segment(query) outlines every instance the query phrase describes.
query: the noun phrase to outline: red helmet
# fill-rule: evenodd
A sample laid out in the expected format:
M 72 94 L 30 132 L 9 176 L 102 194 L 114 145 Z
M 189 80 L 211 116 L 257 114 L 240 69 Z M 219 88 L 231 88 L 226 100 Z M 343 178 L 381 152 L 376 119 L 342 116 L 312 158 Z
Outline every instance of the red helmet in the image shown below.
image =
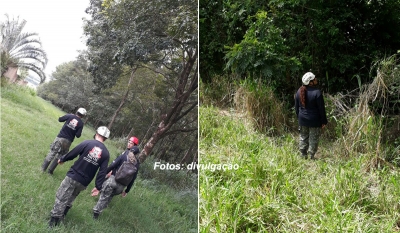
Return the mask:
M 128 140 L 134 143 L 136 145 L 140 144 L 139 143 L 139 142 L 138 138 L 134 137 L 132 137 Z

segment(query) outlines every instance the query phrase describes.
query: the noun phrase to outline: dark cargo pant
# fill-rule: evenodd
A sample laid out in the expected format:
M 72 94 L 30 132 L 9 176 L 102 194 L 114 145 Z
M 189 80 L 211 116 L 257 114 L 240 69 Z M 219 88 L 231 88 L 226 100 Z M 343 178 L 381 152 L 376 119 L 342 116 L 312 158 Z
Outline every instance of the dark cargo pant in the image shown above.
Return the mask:
M 125 186 L 115 181 L 115 176 L 111 175 L 103 184 L 100 195 L 100 197 L 96 205 L 94 206 L 93 211 L 94 213 L 98 213 L 100 214 L 108 205 L 111 201 L 113 197 L 114 196 L 122 193 L 125 187 Z
M 303 157 L 307 158 L 307 153 L 309 154 L 311 158 L 315 158 L 314 157 L 318 149 L 319 137 L 321 132 L 321 128 L 319 127 L 310 127 L 300 126 L 300 135 L 299 148 L 301 153 Z
M 68 152 L 71 145 L 71 142 L 68 140 L 64 138 L 62 138 L 56 137 L 52 144 L 51 142 L 50 148 L 50 152 L 47 155 L 45 159 L 45 161 L 51 162 L 55 157 L 58 160 L 60 157 Z
M 87 188 L 77 181 L 74 180 L 67 176 L 66 176 L 62 182 L 58 190 L 57 191 L 56 196 L 55 203 L 51 212 L 51 216 L 56 218 L 60 218 L 63 216 L 65 208 L 68 206 L 68 207 L 72 207 L 72 204 L 75 199 L 79 194 L 82 191 L 86 189 Z

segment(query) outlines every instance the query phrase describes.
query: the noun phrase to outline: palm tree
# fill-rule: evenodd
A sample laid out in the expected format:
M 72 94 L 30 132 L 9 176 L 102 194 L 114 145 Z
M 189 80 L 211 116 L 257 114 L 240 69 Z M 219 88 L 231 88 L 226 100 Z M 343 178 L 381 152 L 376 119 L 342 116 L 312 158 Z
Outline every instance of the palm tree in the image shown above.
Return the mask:
M 48 61 L 45 51 L 43 50 L 37 33 L 23 33 L 22 31 L 26 23 L 26 19 L 19 23 L 19 18 L 10 20 L 8 15 L 5 13 L 6 20 L 0 23 L 1 33 L 1 43 L 0 47 L 1 55 L 1 76 L 12 66 L 26 69 L 32 71 L 38 75 L 40 79 L 40 83 L 43 83 L 46 79 L 45 73 L 43 71 Z

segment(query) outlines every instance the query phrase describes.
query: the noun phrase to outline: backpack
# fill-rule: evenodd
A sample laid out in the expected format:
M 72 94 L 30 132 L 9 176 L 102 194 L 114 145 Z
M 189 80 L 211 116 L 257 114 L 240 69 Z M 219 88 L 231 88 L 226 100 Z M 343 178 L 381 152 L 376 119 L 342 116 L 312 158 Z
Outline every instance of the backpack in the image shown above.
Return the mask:
M 127 161 L 124 161 L 120 167 L 117 171 L 115 175 L 115 181 L 125 186 L 129 185 L 129 184 L 132 180 L 134 175 L 137 171 L 136 163 L 137 165 L 137 160 L 133 152 L 131 151 L 130 150 L 127 156 Z

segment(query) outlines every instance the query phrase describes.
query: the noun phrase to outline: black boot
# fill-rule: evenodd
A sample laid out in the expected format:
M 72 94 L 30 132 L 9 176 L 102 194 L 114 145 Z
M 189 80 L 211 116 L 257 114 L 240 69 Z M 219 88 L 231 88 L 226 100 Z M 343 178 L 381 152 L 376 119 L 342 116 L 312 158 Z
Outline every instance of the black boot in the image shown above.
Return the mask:
M 58 160 L 56 157 L 51 164 L 48 170 L 48 173 L 52 175 L 53 175 L 53 173 L 58 164 Z
M 45 172 L 50 163 L 50 161 L 48 161 L 45 159 L 42 165 L 42 171 Z
M 97 220 L 100 214 L 101 213 L 98 213 L 94 212 L 93 215 L 93 219 L 96 219 Z
M 65 208 L 63 217 L 65 217 L 71 207 L 70 206 L 66 206 L 66 208 Z
M 49 222 L 49 227 L 51 228 L 58 225 L 60 221 L 60 218 L 51 217 L 50 221 Z

